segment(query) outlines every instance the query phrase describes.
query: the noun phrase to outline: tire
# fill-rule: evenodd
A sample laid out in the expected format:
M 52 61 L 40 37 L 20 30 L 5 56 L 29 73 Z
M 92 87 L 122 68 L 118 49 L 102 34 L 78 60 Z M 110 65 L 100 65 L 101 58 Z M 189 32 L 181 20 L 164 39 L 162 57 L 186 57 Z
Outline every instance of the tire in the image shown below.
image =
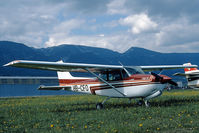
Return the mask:
M 98 103 L 96 106 L 97 111 L 98 110 L 103 109 L 103 104 L 102 103 Z
M 144 103 L 144 101 L 143 100 L 139 100 L 137 103 L 138 106 L 142 106 Z

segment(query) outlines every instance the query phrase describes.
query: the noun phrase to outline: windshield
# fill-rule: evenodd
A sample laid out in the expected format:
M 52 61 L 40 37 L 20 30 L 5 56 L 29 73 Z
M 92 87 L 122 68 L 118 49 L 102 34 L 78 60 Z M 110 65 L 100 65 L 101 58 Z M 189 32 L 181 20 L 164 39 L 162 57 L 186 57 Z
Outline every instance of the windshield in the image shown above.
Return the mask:
M 136 74 L 144 74 L 143 70 L 139 67 L 127 67 L 126 69 L 131 75 Z

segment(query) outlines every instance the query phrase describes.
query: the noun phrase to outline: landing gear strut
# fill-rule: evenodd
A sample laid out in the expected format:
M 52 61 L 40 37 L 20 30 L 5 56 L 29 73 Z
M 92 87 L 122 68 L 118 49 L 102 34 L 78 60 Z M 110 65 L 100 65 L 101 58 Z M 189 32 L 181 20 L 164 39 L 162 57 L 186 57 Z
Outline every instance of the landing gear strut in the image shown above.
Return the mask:
M 105 102 L 111 98 L 112 97 L 108 97 L 101 103 L 96 104 L 96 109 L 98 110 L 103 109 L 104 105 Z
M 149 100 L 145 100 L 143 99 L 141 100 L 140 100 L 136 103 L 140 106 L 142 106 L 144 103 L 146 107 L 149 107 L 150 105 L 148 101 Z
M 146 107 L 149 107 L 150 105 L 148 101 L 146 99 L 144 102 Z

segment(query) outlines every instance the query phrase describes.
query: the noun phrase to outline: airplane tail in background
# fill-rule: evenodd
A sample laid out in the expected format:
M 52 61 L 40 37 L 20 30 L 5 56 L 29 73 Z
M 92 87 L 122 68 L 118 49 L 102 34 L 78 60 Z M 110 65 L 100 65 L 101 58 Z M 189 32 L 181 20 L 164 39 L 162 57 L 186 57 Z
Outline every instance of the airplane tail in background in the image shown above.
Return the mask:
M 199 87 L 199 70 L 196 68 L 185 68 L 184 71 L 185 69 L 185 74 L 184 74 L 186 77 L 188 82 L 188 86 L 194 89 L 198 89 Z M 190 66 L 192 64 L 190 63 L 187 63 L 182 65 L 186 66 Z
M 197 71 L 199 69 L 195 68 L 186 68 L 184 69 L 185 73 L 194 72 L 192 71 Z M 189 63 L 186 63 L 182 65 L 186 66 L 191 66 L 193 64 Z

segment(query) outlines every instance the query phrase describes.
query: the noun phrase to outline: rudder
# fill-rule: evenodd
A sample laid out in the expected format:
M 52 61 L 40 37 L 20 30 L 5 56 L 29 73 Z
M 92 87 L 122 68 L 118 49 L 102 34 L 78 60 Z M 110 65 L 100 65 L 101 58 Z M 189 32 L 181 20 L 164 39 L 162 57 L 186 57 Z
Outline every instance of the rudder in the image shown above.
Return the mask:
M 197 68 L 186 68 L 184 69 L 185 73 L 198 70 Z M 182 65 L 186 66 L 191 66 L 193 64 L 189 63 L 186 63 Z

